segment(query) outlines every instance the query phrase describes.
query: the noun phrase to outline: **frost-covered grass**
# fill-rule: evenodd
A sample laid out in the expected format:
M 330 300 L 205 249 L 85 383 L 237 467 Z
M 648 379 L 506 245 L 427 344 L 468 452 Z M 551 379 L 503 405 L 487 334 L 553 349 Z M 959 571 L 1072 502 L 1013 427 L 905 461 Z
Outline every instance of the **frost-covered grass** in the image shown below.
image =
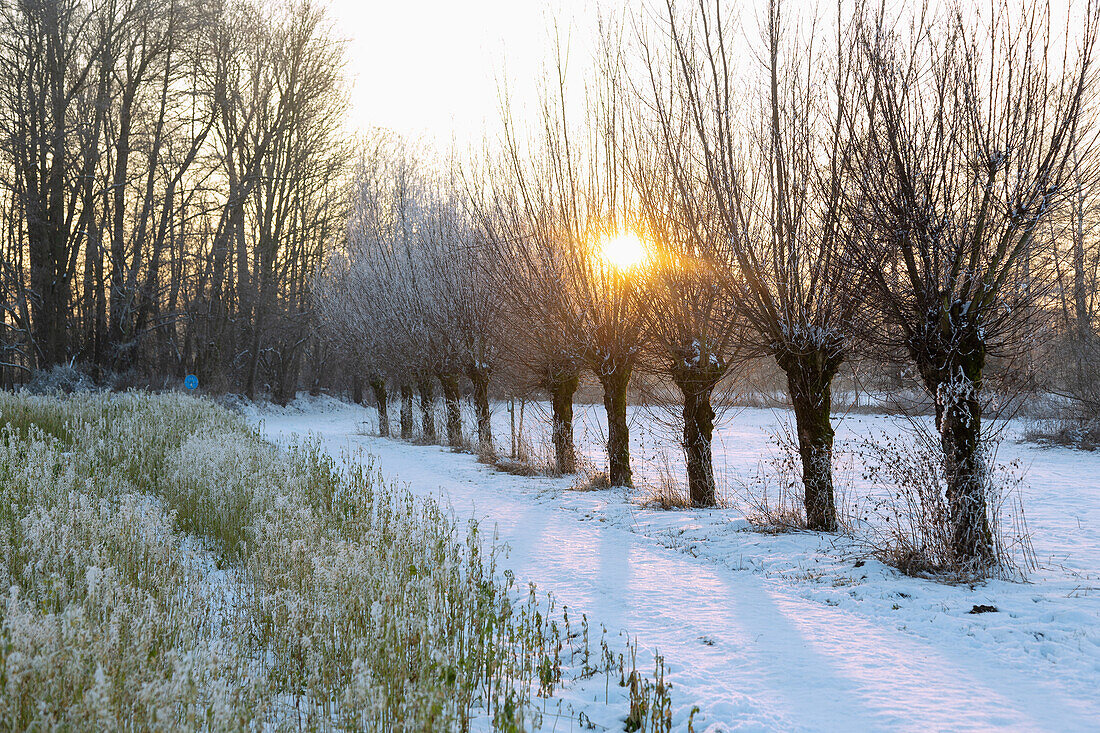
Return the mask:
M 635 689 L 629 657 L 587 637 L 552 600 L 516 586 L 510 573 L 498 568 L 499 548 L 484 541 L 476 525 L 459 526 L 438 504 L 387 483 L 368 461 L 350 460 L 342 467 L 311 443 L 280 452 L 240 418 L 208 402 L 181 396 L 132 394 L 64 398 L 0 395 L 0 588 L 7 589 L 0 611 L 0 728 L 155 729 L 237 729 L 243 727 L 445 730 L 477 725 L 516 730 L 539 725 L 544 698 L 575 679 L 598 679 Z M 647 705 L 654 714 L 667 703 L 654 698 Z

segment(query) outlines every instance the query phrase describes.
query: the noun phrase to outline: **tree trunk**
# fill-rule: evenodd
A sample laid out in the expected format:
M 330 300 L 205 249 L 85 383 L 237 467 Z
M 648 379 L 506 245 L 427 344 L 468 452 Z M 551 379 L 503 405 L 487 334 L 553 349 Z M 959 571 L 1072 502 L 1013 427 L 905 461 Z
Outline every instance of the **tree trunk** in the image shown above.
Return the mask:
M 492 435 L 491 416 L 489 405 L 489 384 L 490 378 L 489 369 L 471 366 L 468 370 L 468 375 L 473 385 L 473 400 L 477 419 L 479 447 L 479 453 L 483 456 L 489 457 L 495 454 Z
M 813 350 L 778 356 L 777 361 L 787 374 L 789 394 L 794 412 L 802 468 L 807 528 L 818 531 L 835 532 L 838 527 L 832 472 L 832 454 L 834 435 L 831 425 L 831 384 L 840 360 L 820 351 Z
M 379 436 L 388 438 L 390 434 L 388 412 L 388 397 L 385 380 L 375 377 L 370 380 L 370 386 L 373 392 L 378 413 L 379 427 Z
M 414 436 L 414 393 L 412 387 L 403 383 L 400 388 L 401 396 L 400 423 L 401 439 L 411 440 Z
M 578 386 L 579 376 L 575 373 L 570 375 L 554 377 L 548 380 L 547 388 L 551 398 L 552 414 L 552 438 L 555 450 L 556 470 L 565 475 L 576 471 L 576 460 L 573 431 L 573 396 Z
M 457 376 L 453 374 L 441 374 L 438 378 L 441 384 L 446 412 L 446 425 L 448 445 L 455 449 L 463 445 L 462 432 L 461 403 L 460 404 L 461 394 Z
M 968 359 L 971 369 L 961 368 L 955 379 L 940 385 L 937 397 L 941 443 L 944 456 L 946 481 L 946 495 L 950 517 L 952 549 L 957 559 L 968 564 L 986 564 L 993 560 L 993 547 L 992 534 L 988 519 L 986 495 L 986 469 L 981 452 L 981 408 L 978 391 L 981 369 L 973 370 L 973 359 Z
M 910 343 L 910 350 L 926 387 L 936 398 L 936 426 L 939 432 L 943 457 L 952 551 L 959 562 L 973 566 L 987 564 L 994 559 L 992 534 L 988 519 L 986 495 L 986 468 L 981 452 L 981 414 L 980 391 L 986 353 L 985 345 L 977 326 L 951 328 L 943 324 L 965 324 L 962 304 L 957 303 L 940 319 L 938 337 L 933 343 Z
M 54 224 L 39 224 L 32 221 L 27 226 L 30 257 L 30 273 L 31 289 L 34 296 L 31 301 L 33 322 L 32 339 L 37 351 L 36 367 L 47 368 L 66 362 L 67 348 L 67 327 L 68 281 L 64 273 L 65 259 L 63 233 L 56 231 Z
M 418 390 L 420 397 L 422 432 L 423 439 L 430 442 L 437 442 L 437 435 L 435 419 L 435 395 L 432 383 L 428 378 L 420 378 L 417 383 Z
M 609 481 L 612 486 L 632 486 L 632 476 L 630 462 L 629 429 L 627 417 L 627 389 L 632 369 L 630 364 L 620 366 L 609 373 L 598 373 L 603 390 L 604 403 L 608 424 L 607 450 L 609 465 Z
M 684 444 L 688 477 L 688 492 L 692 505 L 698 507 L 712 507 L 717 505 L 716 487 L 713 473 L 712 456 L 712 441 L 714 413 L 710 403 L 711 389 L 700 392 L 684 393 L 683 415 L 685 423 L 684 430 Z
M 352 399 L 355 404 L 362 405 L 364 400 L 363 382 L 357 370 L 352 377 Z
M 713 390 L 722 373 L 716 369 L 705 367 L 680 367 L 674 370 L 673 379 L 683 394 L 684 446 L 688 479 L 689 499 L 694 507 L 717 507 L 717 495 L 713 470 L 712 447 L 713 422 L 715 415 L 710 402 Z

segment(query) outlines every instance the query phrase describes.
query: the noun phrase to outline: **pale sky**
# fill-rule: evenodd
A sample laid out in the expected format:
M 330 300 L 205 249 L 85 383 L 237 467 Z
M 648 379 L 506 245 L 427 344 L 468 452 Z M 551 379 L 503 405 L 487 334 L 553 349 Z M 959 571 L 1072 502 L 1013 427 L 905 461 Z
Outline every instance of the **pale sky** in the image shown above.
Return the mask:
M 501 130 L 498 90 L 506 75 L 516 121 L 532 120 L 537 91 L 545 66 L 552 63 L 555 17 L 563 38 L 569 40 L 570 106 L 583 105 L 583 83 L 593 55 L 597 14 L 618 13 L 628 7 L 633 14 L 664 11 L 661 0 L 326 0 L 337 34 L 348 40 L 347 54 L 351 91 L 350 127 L 355 131 L 381 125 L 413 138 L 420 137 L 441 151 L 449 148 L 453 139 L 460 147 L 480 145 L 484 135 L 494 140 Z M 756 27 L 761 0 L 728 3 L 727 10 L 740 8 L 742 23 Z M 787 7 L 799 14 L 836 6 L 833 0 L 789 0 Z M 1056 17 L 1065 11 L 1065 1 L 1053 0 Z M 1085 0 L 1077 0 L 1078 13 Z M 944 0 L 931 0 L 934 7 Z
M 514 106 L 533 103 L 544 63 L 552 57 L 554 16 L 559 18 L 563 36 L 572 25 L 571 65 L 588 64 L 588 45 L 594 36 L 597 7 L 622 7 L 622 3 L 581 0 L 329 0 L 336 32 L 347 39 L 348 73 L 352 82 L 350 124 L 355 130 L 380 125 L 410 136 L 422 135 L 441 149 L 448 147 L 453 135 L 459 144 L 479 144 L 485 132 L 495 137 L 500 128 L 498 89 L 506 69 Z

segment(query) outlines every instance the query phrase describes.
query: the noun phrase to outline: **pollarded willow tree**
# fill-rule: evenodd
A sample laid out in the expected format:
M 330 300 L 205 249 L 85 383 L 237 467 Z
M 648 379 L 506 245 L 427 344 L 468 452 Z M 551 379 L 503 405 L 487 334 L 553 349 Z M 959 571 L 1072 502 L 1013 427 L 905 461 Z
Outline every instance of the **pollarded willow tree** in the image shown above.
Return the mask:
M 612 22 L 601 22 L 600 46 L 595 77 L 586 87 L 586 107 L 577 125 L 567 110 L 566 65 L 559 42 L 554 81 L 547 84 L 542 97 L 542 122 L 529 159 L 525 160 L 512 126 L 507 126 L 507 156 L 527 220 L 525 248 L 535 248 L 539 268 L 552 277 L 541 284 L 552 290 L 547 300 L 558 301 L 556 321 L 561 333 L 576 342 L 576 365 L 589 368 L 601 384 L 607 420 L 608 478 L 612 486 L 628 486 L 632 484 L 627 407 L 627 389 L 640 352 L 645 302 L 636 295 L 644 276 L 644 251 L 636 232 L 632 189 L 625 157 L 626 106 L 620 55 L 620 31 Z
M 566 280 L 564 259 L 557 245 L 563 237 L 548 208 L 548 193 L 545 189 L 546 176 L 535 177 L 529 182 L 516 175 L 516 168 L 505 161 L 494 164 L 481 192 L 470 200 L 476 201 L 480 231 L 492 264 L 486 272 L 501 300 L 500 321 L 507 335 L 499 355 L 518 379 L 522 389 L 537 388 L 545 391 L 550 397 L 553 441 L 556 471 L 571 474 L 577 466 L 573 434 L 573 396 L 578 386 L 584 355 L 579 316 L 562 290 Z
M 480 454 L 488 456 L 494 453 L 489 398 L 490 379 L 496 359 L 500 302 L 486 273 L 493 265 L 486 261 L 487 247 L 465 201 L 452 164 L 445 173 L 438 174 L 425 194 L 424 217 L 417 238 L 417 269 L 428 288 L 421 292 L 429 319 L 436 371 L 444 396 L 448 443 L 455 448 L 464 444 L 460 403 L 462 377 L 467 376 L 472 385 Z
M 1053 243 L 1041 237 L 1044 223 L 1064 209 L 1078 186 L 1080 160 L 1087 160 L 1095 137 L 1087 116 L 1094 100 L 1096 34 L 1100 8 L 1092 3 L 1071 13 L 1064 28 L 1057 28 L 1049 6 L 1005 3 L 986 18 L 956 4 L 940 14 L 920 13 L 907 23 L 880 13 L 867 16 L 862 38 L 863 68 L 861 99 L 870 120 L 852 174 L 862 186 L 850 204 L 863 232 L 858 263 L 870 274 L 870 292 L 886 325 L 879 335 L 884 345 L 904 350 L 915 365 L 925 387 L 935 400 L 935 421 L 942 449 L 952 549 L 959 562 L 980 565 L 994 558 L 987 502 L 988 473 L 982 440 L 982 394 L 987 358 L 1026 347 L 1026 321 L 1043 292 L 1044 269 Z
M 572 473 L 576 468 L 573 422 L 573 400 L 585 361 L 584 325 L 572 290 L 574 269 L 570 269 L 577 238 L 575 222 L 581 217 L 567 207 L 580 204 L 577 182 L 565 173 L 574 160 L 546 94 L 542 94 L 544 132 L 529 139 L 518 131 L 505 101 L 502 153 L 487 158 L 485 166 L 467 177 L 467 199 L 475 213 L 488 267 L 484 272 L 501 301 L 499 316 L 506 337 L 499 357 L 507 363 L 522 389 L 543 389 L 550 397 L 552 438 L 557 472 Z
M 414 397 L 415 375 L 420 371 L 425 352 L 418 345 L 423 336 L 421 307 L 407 263 L 421 222 L 420 191 L 416 160 L 402 140 L 378 130 L 363 143 L 351 187 L 347 235 L 343 247 L 332 254 L 316 286 L 316 301 L 329 341 L 361 372 L 372 389 L 379 412 L 380 434 L 389 433 L 388 382 L 393 381 L 401 393 L 400 428 L 402 438 L 414 438 Z
M 607 445 L 609 483 L 613 486 L 631 486 L 628 404 L 628 386 L 642 352 L 647 301 L 638 295 L 644 290 L 648 255 L 637 231 L 639 227 L 636 202 L 627 158 L 629 129 L 628 89 L 623 77 L 621 26 L 610 20 L 601 22 L 600 46 L 596 77 L 587 87 L 588 100 L 583 151 L 577 165 L 558 166 L 558 175 L 566 179 L 558 188 L 572 195 L 569 208 L 577 219 L 573 224 L 574 236 L 570 250 L 569 269 L 573 281 L 569 290 L 577 300 L 576 309 L 582 319 L 587 364 L 601 384 L 608 426 Z M 560 115 L 563 142 L 569 139 L 564 130 L 567 121 L 563 110 Z M 566 98 L 562 88 L 558 99 Z
M 607 444 L 609 482 L 616 487 L 632 485 L 626 392 L 641 348 L 643 299 L 637 297 L 643 253 L 635 228 L 629 172 L 624 159 L 626 120 L 620 58 L 620 31 L 612 22 L 602 22 L 596 75 L 586 87 L 586 107 L 576 120 L 567 106 L 566 61 L 559 38 L 554 76 L 545 81 L 540 100 L 541 124 L 529 138 L 522 138 L 505 108 L 503 160 L 491 167 L 491 193 L 476 198 L 493 202 L 482 206 L 487 241 L 494 252 L 494 279 L 506 297 L 513 355 L 551 397 L 554 442 L 558 471 L 573 471 L 575 460 L 572 433 L 572 397 L 585 366 L 593 372 L 602 387 L 608 425 Z
M 651 249 L 645 289 L 638 296 L 646 301 L 645 318 L 646 340 L 652 344 L 647 369 L 672 380 L 682 395 L 683 442 L 688 478 L 689 499 L 695 507 L 715 506 L 718 501 L 713 469 L 714 392 L 728 375 L 732 365 L 743 357 L 745 322 L 726 292 L 728 277 L 722 255 L 727 249 L 719 222 L 718 202 L 698 162 L 706 158 L 705 140 L 695 133 L 690 92 L 682 87 L 694 81 L 694 70 L 703 68 L 696 46 L 677 32 L 640 38 L 643 64 L 648 74 L 645 91 L 639 93 L 630 129 L 631 175 L 637 198 L 643 237 Z M 682 63 L 691 74 L 682 73 Z
M 401 139 L 378 130 L 364 144 L 354 183 L 346 245 L 331 258 L 316 290 L 329 341 L 362 370 L 374 392 L 383 436 L 388 433 L 388 381 L 397 384 L 401 395 L 401 437 L 413 438 L 414 389 L 420 393 L 421 435 L 426 440 L 436 439 L 434 383 L 438 379 L 445 402 L 447 441 L 456 448 L 465 444 L 461 415 L 462 379 L 467 375 L 472 383 L 480 449 L 485 455 L 493 452 L 488 385 L 496 355 L 497 300 L 485 279 L 484 249 L 478 246 L 477 232 L 462 200 L 451 170 L 437 170 Z
M 835 531 L 837 522 L 832 476 L 831 386 L 849 348 L 860 272 L 853 269 L 847 253 L 852 232 L 842 207 L 854 142 L 849 132 L 853 92 L 851 24 L 837 17 L 832 42 L 820 36 L 816 22 L 802 26 L 792 8 L 778 0 L 769 2 L 763 24 L 762 82 L 759 95 L 745 94 L 744 48 L 734 29 L 740 18 L 724 16 L 722 3 L 702 1 L 682 16 L 672 0 L 666 2 L 675 94 L 681 108 L 664 114 L 665 125 L 686 124 L 697 154 L 670 156 L 669 172 L 683 189 L 704 186 L 707 195 L 689 202 L 708 209 L 690 217 L 708 225 L 693 229 L 703 247 L 712 246 L 732 305 L 752 327 L 745 332 L 750 353 L 771 355 L 786 375 L 801 459 L 807 525 L 810 529 Z

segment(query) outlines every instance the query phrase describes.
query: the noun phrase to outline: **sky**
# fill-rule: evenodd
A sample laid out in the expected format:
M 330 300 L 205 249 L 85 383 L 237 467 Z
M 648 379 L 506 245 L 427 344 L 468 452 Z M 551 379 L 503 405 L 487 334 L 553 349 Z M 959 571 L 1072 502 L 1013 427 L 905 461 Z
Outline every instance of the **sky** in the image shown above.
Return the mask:
M 350 126 L 362 130 L 381 125 L 412 137 L 420 137 L 444 150 L 453 140 L 461 146 L 480 143 L 484 134 L 496 135 L 500 127 L 499 89 L 507 73 L 509 90 L 518 114 L 535 102 L 545 60 L 552 58 L 554 17 L 560 18 L 563 34 L 568 28 L 574 41 L 570 64 L 587 63 L 587 54 L 576 49 L 595 35 L 596 0 L 330 0 L 330 12 L 337 34 L 347 39 L 348 74 L 351 82 Z
M 570 109 L 583 108 L 583 82 L 592 61 L 598 13 L 629 11 L 649 15 L 664 8 L 660 0 L 326 0 L 336 34 L 346 40 L 351 103 L 348 125 L 353 131 L 382 126 L 427 143 L 442 152 L 452 145 L 480 147 L 486 135 L 492 143 L 501 130 L 500 91 L 506 82 L 516 119 L 535 119 L 539 82 L 553 57 L 556 18 L 562 39 L 568 41 Z M 739 6 L 743 31 L 758 27 L 762 0 L 750 0 L 725 6 L 728 11 Z M 799 15 L 832 6 L 832 1 L 790 0 L 786 6 Z M 1052 0 L 1056 17 L 1065 11 L 1065 0 Z M 931 7 L 939 7 L 943 0 L 929 0 Z M 900 0 L 900 7 L 911 7 L 908 0 Z

